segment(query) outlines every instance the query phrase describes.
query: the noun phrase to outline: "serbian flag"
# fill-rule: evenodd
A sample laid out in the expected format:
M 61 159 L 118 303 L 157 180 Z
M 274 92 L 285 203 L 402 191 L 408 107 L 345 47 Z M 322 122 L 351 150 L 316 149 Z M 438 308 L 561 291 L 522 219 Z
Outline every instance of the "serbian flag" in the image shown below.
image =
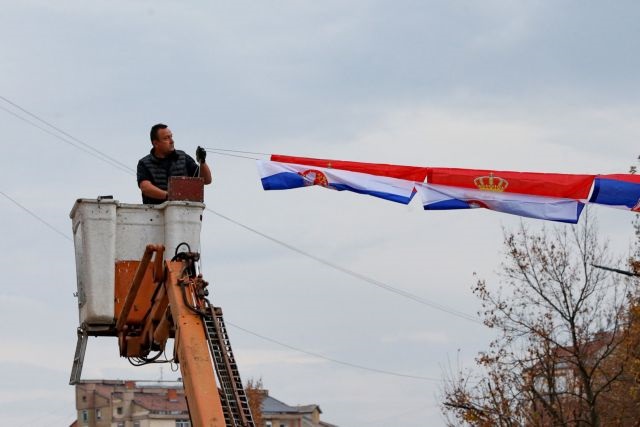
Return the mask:
M 391 177 L 387 175 L 377 175 L 364 172 L 366 168 L 361 164 L 357 167 L 362 171 L 355 171 L 315 165 L 288 163 L 273 161 L 264 161 L 258 160 L 257 165 L 264 190 L 278 190 L 298 188 L 310 186 L 319 186 L 340 191 L 349 191 L 372 196 L 408 205 L 415 193 L 413 181 L 409 180 Z M 357 162 L 346 162 L 355 165 Z
M 367 174 L 372 175 L 383 176 L 416 182 L 424 182 L 428 172 L 428 167 L 422 167 L 360 162 L 300 157 L 281 155 L 271 155 L 270 160 L 275 162 L 288 163 L 311 166 L 330 169 L 337 169 Z
M 576 175 L 480 170 L 443 168 L 429 168 L 427 183 L 417 184 L 417 188 L 422 197 L 424 209 L 429 210 L 484 208 L 506 213 L 533 218 L 571 223 L 577 223 L 592 186 L 594 175 Z
M 595 179 L 594 190 L 589 202 L 606 205 L 617 208 L 640 212 L 640 176 L 633 174 L 613 174 L 609 175 L 598 175 Z

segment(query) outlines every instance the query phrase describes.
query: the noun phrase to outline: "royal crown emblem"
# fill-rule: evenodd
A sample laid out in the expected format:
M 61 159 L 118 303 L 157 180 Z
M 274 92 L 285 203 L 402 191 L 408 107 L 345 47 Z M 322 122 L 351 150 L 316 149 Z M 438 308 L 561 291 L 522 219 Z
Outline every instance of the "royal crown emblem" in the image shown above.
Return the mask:
M 484 176 L 478 177 L 474 179 L 474 183 L 477 187 L 479 189 L 483 191 L 504 192 L 508 185 L 508 181 L 502 178 L 493 175 L 493 173 L 490 173 L 489 176 Z
M 298 173 L 303 179 L 305 186 L 319 185 L 324 187 L 328 187 L 328 180 L 325 174 L 319 170 L 315 170 L 311 169 L 312 170 L 306 170 Z

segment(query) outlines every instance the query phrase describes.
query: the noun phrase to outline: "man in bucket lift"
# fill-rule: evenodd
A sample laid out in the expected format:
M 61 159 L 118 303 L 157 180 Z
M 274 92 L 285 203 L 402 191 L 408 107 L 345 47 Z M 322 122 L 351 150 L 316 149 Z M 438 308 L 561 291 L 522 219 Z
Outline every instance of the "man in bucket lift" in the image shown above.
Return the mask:
M 210 184 L 212 180 L 212 174 L 206 162 L 206 151 L 199 146 L 196 151 L 197 162 L 183 151 L 174 149 L 174 142 L 172 133 L 168 126 L 160 123 L 153 126 L 150 132 L 150 137 L 153 147 L 148 155 L 139 160 L 137 167 L 137 181 L 142 193 L 143 204 L 160 204 L 168 199 L 168 184 L 170 176 L 201 176 L 206 184 Z

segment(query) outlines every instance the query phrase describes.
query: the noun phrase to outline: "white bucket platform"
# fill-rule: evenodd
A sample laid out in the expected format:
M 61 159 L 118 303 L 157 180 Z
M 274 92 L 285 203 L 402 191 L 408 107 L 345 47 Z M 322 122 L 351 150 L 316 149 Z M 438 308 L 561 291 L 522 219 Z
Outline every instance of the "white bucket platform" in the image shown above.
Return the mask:
M 191 251 L 200 252 L 200 234 L 204 204 L 199 202 L 179 201 L 168 201 L 159 205 L 124 204 L 112 199 L 102 198 L 98 199 L 78 199 L 70 213 L 72 221 L 75 251 L 79 314 L 80 323 L 88 332 L 112 328 L 115 317 L 114 311 L 115 267 L 117 261 L 133 261 L 140 260 L 148 244 L 165 245 L 165 259 L 171 259 L 177 246 L 184 242 L 190 246 Z

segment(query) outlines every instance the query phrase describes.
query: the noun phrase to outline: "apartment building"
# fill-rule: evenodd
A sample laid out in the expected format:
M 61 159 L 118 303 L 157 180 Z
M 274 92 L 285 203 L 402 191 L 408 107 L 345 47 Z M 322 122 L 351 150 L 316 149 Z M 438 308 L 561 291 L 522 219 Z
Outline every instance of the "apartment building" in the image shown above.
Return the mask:
M 76 399 L 77 419 L 72 426 L 77 427 L 191 427 L 182 382 L 142 382 L 114 380 L 85 380 L 76 385 Z M 319 406 L 314 404 L 309 405 L 291 406 L 270 396 L 267 390 L 261 390 L 262 402 L 261 406 L 264 425 L 259 427 L 338 427 L 320 420 L 321 411 Z
M 97 380 L 99 381 L 83 381 L 76 386 L 77 427 L 190 427 L 189 417 L 182 384 L 177 382 L 165 383 L 149 383 L 128 381 Z
M 315 404 L 294 406 L 289 405 L 268 395 L 268 391 L 264 390 L 262 405 L 262 417 L 264 421 L 264 427 L 338 427 L 334 425 L 320 420 L 320 416 L 322 412 L 319 406 Z

